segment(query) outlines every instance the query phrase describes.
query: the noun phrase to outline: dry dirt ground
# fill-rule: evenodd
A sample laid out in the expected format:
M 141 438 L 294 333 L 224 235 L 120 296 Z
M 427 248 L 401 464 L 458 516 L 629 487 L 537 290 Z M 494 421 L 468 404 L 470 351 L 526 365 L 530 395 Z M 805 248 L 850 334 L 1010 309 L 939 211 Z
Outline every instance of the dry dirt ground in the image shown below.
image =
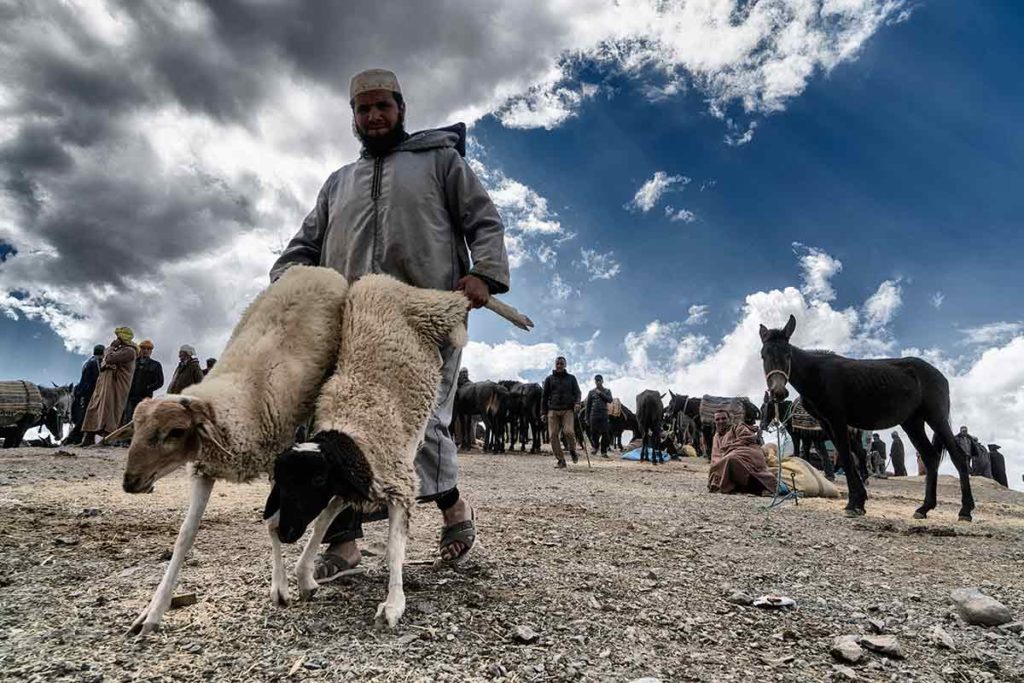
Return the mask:
M 43 449 L 0 450 L 0 679 L 7 681 L 377 680 L 382 681 L 547 680 L 626 681 L 648 676 L 667 681 L 871 681 L 1024 681 L 1024 636 L 1003 630 L 967 626 L 956 617 L 947 599 L 952 589 L 976 585 L 1024 618 L 1024 495 L 976 482 L 978 505 L 974 524 L 956 523 L 958 487 L 943 477 L 938 510 L 924 523 L 909 519 L 924 490 L 920 479 L 873 481 L 867 518 L 844 519 L 841 501 L 805 500 L 765 515 L 765 498 L 707 494 L 705 464 L 691 460 L 661 466 L 604 460 L 555 472 L 550 456 L 464 454 L 462 486 L 476 505 L 483 549 L 460 571 L 415 563 L 406 569 L 408 611 L 396 632 L 374 630 L 372 616 L 386 592 L 386 574 L 380 566 L 385 524 L 368 530 L 367 574 L 322 589 L 312 600 L 283 609 L 269 605 L 268 545 L 260 515 L 268 484 L 218 485 L 177 592 L 197 592 L 198 604 L 168 612 L 162 632 L 141 641 L 122 637 L 160 578 L 187 502 L 184 473 L 160 481 L 153 495 L 125 495 L 119 486 L 125 450 L 93 449 L 62 457 Z M 869 633 L 876 627 L 897 638 L 906 658 L 892 659 L 873 654 L 845 670 L 828 653 L 835 635 Z M 436 554 L 439 514 L 426 504 L 414 516 L 409 560 L 431 560 Z M 735 591 L 789 596 L 797 605 L 775 612 L 732 603 L 724 599 Z M 939 649 L 925 634 L 939 624 L 954 638 L 955 650 Z M 517 642 L 513 632 L 524 625 L 539 635 L 532 643 Z M 298 553 L 289 547 L 289 566 Z

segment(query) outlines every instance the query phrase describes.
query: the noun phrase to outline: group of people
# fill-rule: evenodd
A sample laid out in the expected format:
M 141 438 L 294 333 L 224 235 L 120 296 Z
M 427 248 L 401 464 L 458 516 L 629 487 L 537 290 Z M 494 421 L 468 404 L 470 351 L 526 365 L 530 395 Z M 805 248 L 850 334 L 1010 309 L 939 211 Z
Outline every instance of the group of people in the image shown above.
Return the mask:
M 541 405 L 542 419 L 548 426 L 551 446 L 556 459 L 556 468 L 563 469 L 567 467 L 563 446 L 563 438 L 573 464 L 578 462 L 575 439 L 575 419 L 578 411 L 591 436 L 594 454 L 600 453 L 603 458 L 609 458 L 608 451 L 611 439 L 609 407 L 613 402 L 611 390 L 605 387 L 603 378 L 600 374 L 593 376 L 595 387 L 588 392 L 585 402 L 581 401 L 581 391 L 576 378 L 566 370 L 567 363 L 564 355 L 556 358 L 554 371 L 543 381 Z M 583 449 L 587 444 L 580 444 Z
M 163 387 L 165 380 L 161 363 L 152 357 L 154 345 L 150 339 L 134 342 L 134 332 L 130 327 L 123 326 L 115 328 L 113 341 L 107 346 L 99 344 L 94 347 L 93 354 L 83 365 L 80 379 L 74 390 L 72 405 L 72 430 L 64 440 L 64 444 L 89 446 L 94 445 L 97 437 L 104 437 L 131 420 L 137 405 Z M 176 394 L 188 387 L 201 381 L 215 365 L 217 359 L 207 358 L 205 368 L 201 368 L 194 347 L 185 343 L 179 350 L 179 361 L 166 392 Z

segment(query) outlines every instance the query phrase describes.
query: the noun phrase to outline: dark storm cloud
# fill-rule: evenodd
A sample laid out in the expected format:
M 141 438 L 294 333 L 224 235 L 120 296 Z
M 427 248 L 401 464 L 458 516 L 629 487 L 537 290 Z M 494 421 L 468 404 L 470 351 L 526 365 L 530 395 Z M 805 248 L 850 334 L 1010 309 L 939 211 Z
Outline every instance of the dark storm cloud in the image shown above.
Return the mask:
M 299 220 L 309 207 L 281 187 L 267 188 L 256 177 L 265 170 L 255 165 L 251 177 L 220 178 L 201 168 L 170 165 L 157 152 L 145 123 L 149 117 L 167 119 L 175 110 L 245 127 L 252 135 L 260 135 L 256 117 L 279 97 L 281 77 L 314 81 L 346 98 L 351 74 L 368 66 L 385 66 L 398 71 L 410 104 L 410 122 L 417 127 L 442 123 L 452 111 L 490 100 L 498 82 L 531 71 L 542 72 L 549 61 L 531 42 L 514 38 L 526 31 L 534 41 L 557 43 L 558 24 L 541 3 L 478 4 L 470 12 L 462 2 L 419 3 L 249 2 L 226 0 L 199 5 L 125 0 L 110 4 L 111 25 L 101 28 L 75 3 L 22 3 L 5 7 L 0 25 L 1 113 L 7 126 L 0 150 L 0 187 L 14 215 L 6 218 L 20 233 L 0 236 L 23 253 L 28 242 L 49 254 L 28 264 L 22 255 L 4 262 L 9 282 L 23 280 L 59 287 L 118 286 L 157 275 L 163 265 L 203 255 L 268 220 L 253 207 L 266 204 Z M 324 128 L 348 135 L 348 111 L 324 112 Z M 300 128 L 292 134 L 297 144 L 318 137 Z

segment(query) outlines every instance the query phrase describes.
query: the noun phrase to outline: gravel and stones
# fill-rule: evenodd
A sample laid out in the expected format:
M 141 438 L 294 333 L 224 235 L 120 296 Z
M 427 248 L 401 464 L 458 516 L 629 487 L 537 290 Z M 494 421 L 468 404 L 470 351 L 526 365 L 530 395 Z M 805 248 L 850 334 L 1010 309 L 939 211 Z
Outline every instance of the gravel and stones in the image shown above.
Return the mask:
M 5 681 L 631 681 L 935 681 L 1024 683 L 1024 638 L 1017 629 L 969 625 L 948 599 L 953 590 L 974 585 L 1016 615 L 1024 614 L 1024 496 L 975 479 L 975 522 L 958 524 L 959 488 L 954 478 L 940 477 L 939 507 L 924 521 L 910 519 L 924 494 L 922 478 L 871 480 L 866 518 L 846 519 L 842 500 L 807 499 L 766 514 L 763 498 L 707 494 L 705 463 L 688 460 L 659 465 L 603 460 L 555 471 L 550 456 L 464 454 L 460 488 L 476 508 L 481 548 L 458 570 L 433 565 L 441 520 L 434 505 L 422 505 L 414 511 L 405 577 L 408 608 L 396 631 L 373 628 L 373 611 L 386 594 L 387 572 L 382 565 L 386 524 L 366 526 L 364 574 L 323 587 L 312 600 L 274 609 L 269 602 L 269 545 L 261 516 L 268 484 L 216 484 L 192 554 L 183 567 L 177 594 L 195 593 L 196 603 L 166 613 L 163 631 L 143 640 L 124 639 L 124 632 L 149 599 L 162 574 L 189 498 L 184 471 L 158 482 L 152 495 L 127 495 L 120 490 L 125 449 L 73 449 L 75 457 L 57 457 L 51 450 L 26 448 L 0 451 L 0 677 Z M 796 607 L 763 611 L 730 598 L 736 594 L 790 596 Z M 849 634 L 864 653 L 858 663 L 836 661 L 830 653 L 835 638 Z M 897 640 L 903 660 L 861 648 L 858 641 L 884 636 Z M 956 644 L 952 650 L 933 637 L 937 626 Z M 300 548 L 285 546 L 290 569 Z

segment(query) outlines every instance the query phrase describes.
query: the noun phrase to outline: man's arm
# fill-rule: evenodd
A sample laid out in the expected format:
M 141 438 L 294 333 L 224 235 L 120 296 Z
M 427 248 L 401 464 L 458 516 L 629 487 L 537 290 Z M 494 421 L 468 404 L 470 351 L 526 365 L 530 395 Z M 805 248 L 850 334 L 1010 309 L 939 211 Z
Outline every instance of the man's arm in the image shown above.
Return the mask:
M 574 375 L 570 377 L 572 377 L 572 383 L 574 395 L 574 403 L 579 404 L 581 401 L 581 391 L 579 387 L 578 383 Z
M 509 291 L 509 266 L 504 240 L 504 228 L 497 210 L 486 191 L 466 161 L 453 150 L 452 157 L 445 179 L 445 190 L 451 216 L 465 239 L 472 261 L 469 273 L 483 280 L 492 295 Z
M 270 273 L 271 282 L 275 281 L 292 265 L 319 265 L 322 247 L 328 220 L 328 210 L 330 194 L 334 190 L 337 171 L 329 177 L 320 190 L 315 206 L 304 219 L 299 230 L 293 237 L 272 267 Z
M 604 388 L 600 393 L 601 398 L 603 399 L 605 403 L 611 403 L 613 399 L 612 400 L 612 395 L 610 389 Z
M 550 376 L 545 379 L 542 388 L 542 393 L 541 410 L 542 414 L 546 414 L 548 412 L 549 388 Z

